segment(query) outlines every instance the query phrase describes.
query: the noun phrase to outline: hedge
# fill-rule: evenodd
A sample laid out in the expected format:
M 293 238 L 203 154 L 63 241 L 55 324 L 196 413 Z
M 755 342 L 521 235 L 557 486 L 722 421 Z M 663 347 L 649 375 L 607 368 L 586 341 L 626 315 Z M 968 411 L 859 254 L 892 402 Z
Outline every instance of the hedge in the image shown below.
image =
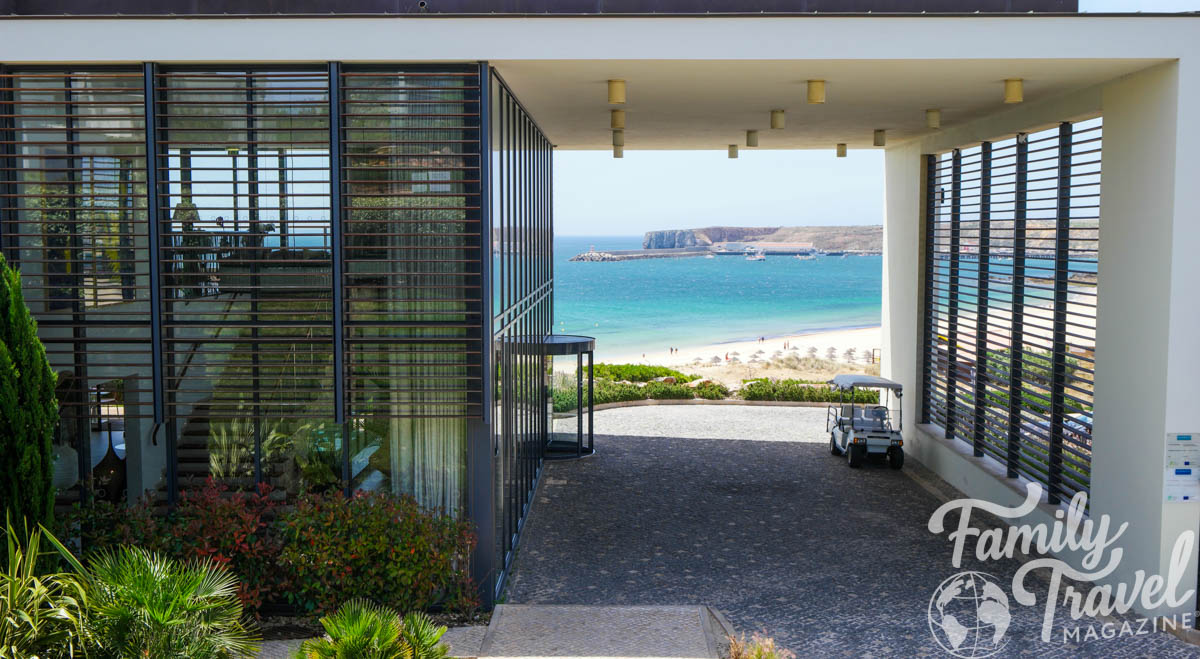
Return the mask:
M 271 496 L 271 487 L 263 485 L 257 493 L 231 492 L 210 478 L 201 488 L 184 490 L 175 511 L 159 515 L 148 498 L 132 506 L 96 501 L 84 508 L 77 504 L 60 526 L 60 537 L 80 538 L 85 555 L 123 545 L 136 545 L 179 560 L 208 559 L 230 568 L 239 578 L 239 595 L 248 614 L 259 617 L 267 610 L 282 608 L 301 615 L 320 615 L 332 611 L 344 601 L 360 596 L 400 610 L 469 610 L 478 604 L 469 575 L 469 558 L 476 541 L 470 521 L 424 509 L 411 496 L 361 492 L 347 498 L 339 490 L 303 496 L 287 507 Z
M 823 385 L 817 386 L 809 385 L 797 380 L 757 380 L 748 383 L 741 390 L 740 394 L 743 399 L 755 401 L 825 402 L 831 403 L 842 401 L 842 393 Z M 859 389 L 854 392 L 853 402 L 867 404 L 879 404 L 879 391 Z M 851 402 L 848 396 L 844 402 Z
M 616 381 L 647 382 L 663 377 L 673 377 L 678 382 L 689 382 L 700 378 L 695 375 L 688 375 L 668 367 L 631 364 L 612 364 L 600 363 L 594 365 L 593 376 L 597 379 L 604 379 Z

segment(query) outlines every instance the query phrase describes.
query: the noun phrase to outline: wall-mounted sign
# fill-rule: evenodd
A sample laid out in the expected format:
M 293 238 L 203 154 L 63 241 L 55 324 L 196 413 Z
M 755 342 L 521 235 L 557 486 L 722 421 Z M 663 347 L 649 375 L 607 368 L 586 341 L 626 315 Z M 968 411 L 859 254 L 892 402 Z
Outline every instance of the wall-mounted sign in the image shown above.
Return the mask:
M 1168 434 L 1166 437 L 1164 475 L 1164 503 L 1178 503 L 1200 501 L 1200 434 Z

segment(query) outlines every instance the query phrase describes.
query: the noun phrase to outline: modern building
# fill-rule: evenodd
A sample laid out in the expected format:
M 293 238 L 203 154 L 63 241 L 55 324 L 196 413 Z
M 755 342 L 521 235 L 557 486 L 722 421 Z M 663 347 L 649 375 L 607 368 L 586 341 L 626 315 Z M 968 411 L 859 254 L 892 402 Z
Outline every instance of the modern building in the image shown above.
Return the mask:
M 1135 570 L 1165 575 L 1179 534 L 1200 531 L 1200 501 L 1168 499 L 1185 489 L 1165 467 L 1169 442 L 1200 431 L 1192 406 L 1198 391 L 1200 232 L 1194 188 L 1200 172 L 1200 22 L 1192 15 L 1079 15 L 1069 0 L 706 2 L 519 2 L 493 14 L 489 2 L 246 2 L 222 4 L 119 2 L 82 8 L 75 2 L 0 0 L 0 247 L 18 267 L 59 378 L 64 420 L 59 444 L 86 475 L 98 464 L 99 496 L 135 496 L 148 489 L 171 501 L 205 475 L 239 488 L 270 482 L 279 498 L 336 486 L 388 490 L 474 520 L 481 539 L 473 569 L 488 595 L 501 585 L 539 476 L 545 440 L 544 340 L 552 331 L 553 151 L 614 148 L 610 109 L 625 108 L 622 149 L 722 150 L 758 129 L 759 149 L 821 149 L 835 168 L 838 147 L 886 150 L 883 373 L 905 384 L 905 418 L 921 420 L 906 449 L 965 494 L 1013 506 L 1033 481 L 1048 493 L 1028 521 L 1050 521 L 1077 491 L 1091 494 L 1089 514 L 1128 523 L 1122 563 L 1104 582 L 1130 581 Z M 611 106 L 605 90 L 607 81 L 624 80 L 627 100 Z M 771 110 L 787 112 L 780 128 L 769 128 Z M 1159 610 L 1195 610 L 1195 597 Z M 1194 544 L 1185 580 L 1197 583 Z

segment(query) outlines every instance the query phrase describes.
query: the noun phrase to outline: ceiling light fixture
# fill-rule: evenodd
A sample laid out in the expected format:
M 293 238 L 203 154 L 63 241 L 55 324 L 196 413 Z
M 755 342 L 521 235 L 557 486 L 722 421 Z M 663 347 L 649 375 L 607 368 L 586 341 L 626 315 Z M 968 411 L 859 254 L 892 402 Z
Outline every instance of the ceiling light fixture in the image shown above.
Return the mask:
M 844 143 L 838 143 L 836 146 L 836 156 L 840 158 L 846 157 L 847 153 L 847 145 Z
M 1006 79 L 1004 82 L 1004 103 L 1011 104 L 1019 103 L 1023 102 L 1023 79 L 1018 78 L 1014 79 Z
M 728 158 L 733 159 L 738 158 L 738 145 L 734 144 L 730 144 L 728 147 Z
M 608 103 L 615 105 L 622 105 L 626 103 L 626 81 L 619 79 L 610 79 L 608 82 Z
M 613 158 L 623 158 L 624 146 L 613 146 Z
M 625 129 L 626 125 L 625 111 L 620 109 L 614 109 L 610 111 L 610 129 Z
M 746 130 L 746 147 L 759 147 L 758 134 L 758 130 Z
M 770 110 L 770 129 L 783 129 L 785 126 L 785 114 L 784 110 L 780 109 L 778 110 Z
M 807 104 L 824 104 L 826 100 L 825 80 L 807 80 Z
M 941 124 L 941 111 L 938 109 L 926 109 L 925 114 L 927 127 L 930 129 L 939 129 Z
M 876 129 L 873 133 L 873 142 L 874 146 L 878 147 L 882 147 L 886 146 L 886 131 L 883 129 Z
M 625 144 L 624 134 L 624 130 L 612 130 L 612 146 L 618 146 L 623 147 Z

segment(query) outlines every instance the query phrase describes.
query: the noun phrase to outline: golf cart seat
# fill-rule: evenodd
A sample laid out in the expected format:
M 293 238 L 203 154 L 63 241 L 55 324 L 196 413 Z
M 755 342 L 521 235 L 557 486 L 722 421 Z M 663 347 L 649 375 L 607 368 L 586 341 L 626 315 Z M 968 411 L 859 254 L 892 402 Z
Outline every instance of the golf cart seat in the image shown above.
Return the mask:
M 852 421 L 854 430 L 859 431 L 886 430 L 887 411 L 885 407 L 875 407 L 865 408 L 861 406 L 857 406 Z M 850 410 L 846 410 L 847 417 Z

